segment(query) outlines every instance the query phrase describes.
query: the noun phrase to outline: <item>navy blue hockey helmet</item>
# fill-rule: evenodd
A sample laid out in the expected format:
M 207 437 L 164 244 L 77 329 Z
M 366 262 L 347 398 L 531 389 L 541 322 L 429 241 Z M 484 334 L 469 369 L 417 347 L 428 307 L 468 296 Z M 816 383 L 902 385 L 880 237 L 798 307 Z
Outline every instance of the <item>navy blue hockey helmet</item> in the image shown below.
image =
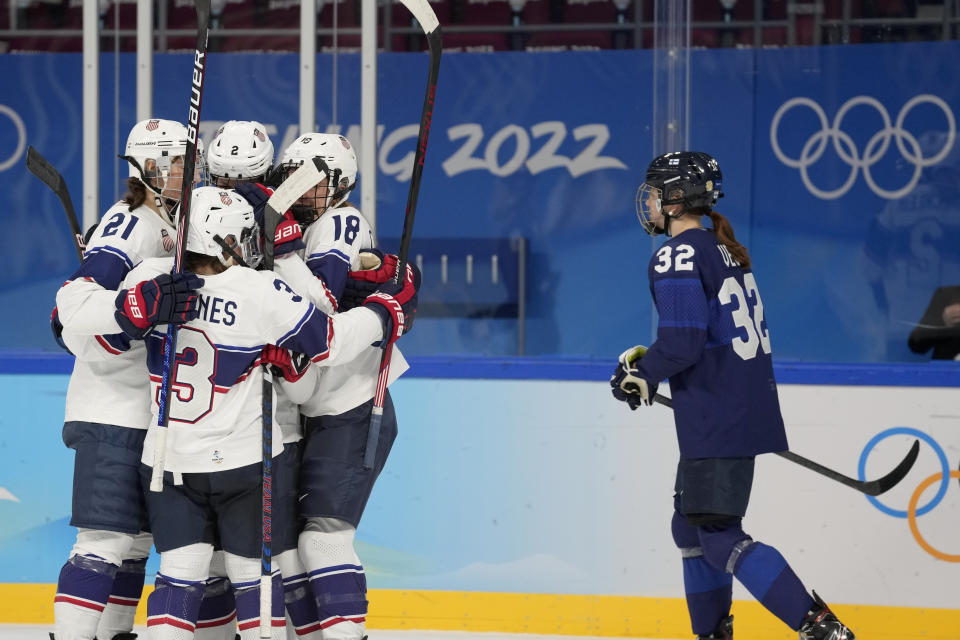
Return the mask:
M 722 195 L 722 174 L 715 159 L 707 153 L 685 151 L 668 153 L 655 158 L 648 166 L 644 183 L 638 189 L 636 202 L 638 216 L 644 229 L 653 236 L 667 232 L 666 223 L 670 215 L 663 211 L 663 206 L 683 204 L 683 212 L 707 214 Z

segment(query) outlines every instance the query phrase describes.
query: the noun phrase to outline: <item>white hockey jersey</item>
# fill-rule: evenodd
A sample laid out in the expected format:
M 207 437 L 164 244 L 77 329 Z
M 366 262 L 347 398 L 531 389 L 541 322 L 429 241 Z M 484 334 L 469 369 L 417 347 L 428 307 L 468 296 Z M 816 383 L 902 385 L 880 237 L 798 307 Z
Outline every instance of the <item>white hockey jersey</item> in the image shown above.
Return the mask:
M 337 299 L 342 295 L 349 271 L 360 269 L 359 254 L 361 250 L 375 248 L 372 230 L 369 224 L 355 207 L 341 206 L 327 211 L 304 231 L 305 261 L 309 271 L 303 269 L 295 257 L 277 259 L 274 269 L 287 281 L 293 289 L 310 297 L 312 302 L 322 308 L 323 298 L 331 294 Z M 325 369 L 319 377 L 315 393 L 309 400 L 301 404 L 300 412 L 307 416 L 338 415 L 356 407 L 373 398 L 383 350 L 369 345 L 359 356 L 344 365 Z M 410 367 L 394 344 L 388 384 L 393 382 Z M 329 294 L 316 288 L 316 282 L 310 282 L 310 273 L 325 284 Z
M 259 365 L 261 349 L 269 343 L 307 355 L 316 364 L 333 367 L 348 362 L 384 336 L 381 321 L 377 313 L 363 308 L 328 317 L 302 296 L 294 292 L 276 273 L 235 266 L 217 275 L 202 275 L 204 286 L 198 290 L 200 317 L 179 327 L 171 379 L 171 395 L 169 401 L 169 428 L 165 469 L 177 472 L 213 472 L 253 464 L 261 459 L 262 369 Z M 147 361 L 151 383 L 152 411 L 156 417 L 163 365 L 163 345 L 167 327 L 159 326 L 146 337 Z M 172 259 L 147 260 L 130 274 L 122 286 L 127 287 L 171 270 Z M 145 441 L 142 462 L 152 465 L 155 428 L 151 428 Z M 274 420 L 274 453 L 282 451 L 280 426 Z
M 67 393 L 64 421 L 85 421 L 146 430 L 150 423 L 149 388 L 145 373 L 145 351 L 141 343 L 132 343 L 122 334 L 114 317 L 117 289 L 130 271 L 143 260 L 172 255 L 177 231 L 149 207 L 141 206 L 131 212 L 125 202 L 119 202 L 106 212 L 88 245 L 80 268 L 59 290 L 56 297 L 59 320 L 64 325 L 63 340 L 76 357 Z

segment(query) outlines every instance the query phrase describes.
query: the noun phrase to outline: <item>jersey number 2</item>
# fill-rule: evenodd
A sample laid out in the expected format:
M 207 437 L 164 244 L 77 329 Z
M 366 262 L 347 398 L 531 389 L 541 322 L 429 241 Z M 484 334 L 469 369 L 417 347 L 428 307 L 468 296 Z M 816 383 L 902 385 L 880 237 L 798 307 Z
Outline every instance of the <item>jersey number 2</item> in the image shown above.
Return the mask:
M 725 279 L 718 293 L 718 298 L 723 307 L 736 300 L 736 306 L 732 311 L 732 316 L 735 326 L 744 330 L 747 336 L 746 340 L 738 336 L 733 339 L 731 345 L 737 355 L 743 359 L 748 360 L 756 357 L 758 350 L 762 349 L 765 354 L 771 354 L 770 333 L 763 328 L 764 314 L 763 304 L 753 274 L 748 271 L 743 277 L 746 293 L 735 277 L 729 277 Z

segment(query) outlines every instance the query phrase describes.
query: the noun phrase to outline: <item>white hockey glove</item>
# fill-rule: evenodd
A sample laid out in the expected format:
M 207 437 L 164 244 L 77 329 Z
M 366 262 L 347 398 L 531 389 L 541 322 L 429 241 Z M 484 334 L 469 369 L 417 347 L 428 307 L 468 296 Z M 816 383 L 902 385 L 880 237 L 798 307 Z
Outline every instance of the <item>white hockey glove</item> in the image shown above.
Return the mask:
M 610 381 L 613 396 L 618 400 L 626 402 L 633 411 L 642 404 L 649 406 L 653 401 L 653 397 L 656 393 L 659 384 L 649 382 L 639 376 L 635 363 L 646 353 L 647 347 L 640 344 L 625 351 L 619 356 L 616 370 Z

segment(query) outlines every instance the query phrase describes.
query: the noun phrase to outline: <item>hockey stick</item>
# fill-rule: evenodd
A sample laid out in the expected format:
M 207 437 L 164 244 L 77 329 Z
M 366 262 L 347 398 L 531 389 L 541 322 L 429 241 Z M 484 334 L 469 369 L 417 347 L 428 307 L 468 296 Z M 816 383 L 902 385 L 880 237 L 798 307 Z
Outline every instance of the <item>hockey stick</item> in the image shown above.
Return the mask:
M 187 126 L 187 144 L 185 152 L 173 273 L 182 274 L 182 266 L 189 223 L 190 201 L 195 172 L 199 120 L 204 82 L 206 75 L 206 59 L 211 7 L 211 0 L 195 0 L 198 25 Z M 172 381 L 170 375 L 176 350 L 177 328 L 172 323 L 167 326 L 160 393 L 158 400 L 159 411 L 157 436 L 154 442 L 154 456 L 150 488 L 154 492 L 162 492 L 169 417 L 169 404 Z
M 26 165 L 29 171 L 37 177 L 53 191 L 59 199 L 67 216 L 68 223 L 74 238 L 74 242 L 79 260 L 83 262 L 83 252 L 85 248 L 84 237 L 65 181 L 61 174 L 33 147 L 29 145 L 26 158 Z
M 442 48 L 442 32 L 435 14 L 427 0 L 399 0 L 411 13 L 423 29 L 429 44 L 429 72 L 425 98 L 419 128 L 418 137 L 399 252 L 395 282 L 399 283 L 406 275 L 407 257 L 412 234 L 417 201 L 423 171 L 425 154 L 431 126 Z M 364 468 L 373 469 L 377 451 L 393 345 L 388 343 L 384 351 L 380 365 L 364 456 Z
M 270 638 L 272 633 L 272 482 L 273 388 L 270 367 L 264 363 L 262 389 L 262 484 L 260 614 L 259 636 L 264 639 Z M 272 270 L 274 265 L 274 242 L 277 227 L 281 219 L 281 212 L 287 211 L 301 196 L 323 180 L 324 175 L 320 171 L 320 160 L 315 158 L 313 162 L 305 162 L 278 187 L 267 201 L 264 211 L 264 251 L 263 264 L 265 270 Z
M 900 482 L 908 473 L 917 459 L 919 452 L 919 441 L 915 440 L 912 446 L 903 460 L 890 472 L 884 476 L 872 481 L 860 481 L 846 476 L 788 450 L 773 453 L 781 457 L 870 496 L 877 496 L 887 491 Z M 653 401 L 672 409 L 673 407 L 672 399 L 658 393 L 653 396 Z

